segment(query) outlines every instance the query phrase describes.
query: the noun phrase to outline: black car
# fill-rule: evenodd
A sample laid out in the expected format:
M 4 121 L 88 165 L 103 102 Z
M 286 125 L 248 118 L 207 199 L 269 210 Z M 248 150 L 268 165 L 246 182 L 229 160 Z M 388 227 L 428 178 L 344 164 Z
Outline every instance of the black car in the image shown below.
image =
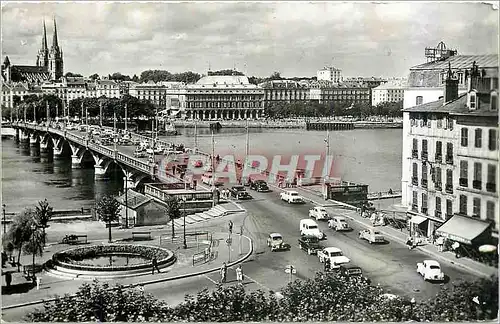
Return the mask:
M 229 190 L 231 194 L 231 196 L 237 199 L 250 199 L 252 198 L 251 195 L 246 192 L 245 187 L 241 185 L 237 185 L 239 186 L 234 186 L 230 189 Z
M 347 277 L 361 277 L 362 275 L 362 269 L 359 267 L 355 266 L 341 265 L 339 269 L 339 273 Z
M 250 182 L 250 189 L 255 190 L 258 192 L 266 192 L 270 191 L 268 186 L 266 182 L 263 180 L 256 180 Z
M 322 246 L 319 243 L 319 239 L 315 236 L 302 235 L 298 240 L 299 245 L 300 249 L 307 251 L 308 254 L 316 254 L 318 250 L 322 250 Z

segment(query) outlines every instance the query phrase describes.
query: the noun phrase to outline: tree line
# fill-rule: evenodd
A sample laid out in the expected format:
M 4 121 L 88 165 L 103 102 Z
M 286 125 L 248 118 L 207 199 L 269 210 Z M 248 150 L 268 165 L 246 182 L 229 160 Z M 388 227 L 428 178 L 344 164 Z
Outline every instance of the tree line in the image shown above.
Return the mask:
M 219 285 L 212 291 L 205 289 L 198 292 L 196 296 L 186 295 L 184 302 L 176 306 L 171 306 L 136 287 L 128 289 L 120 285 L 111 288 L 107 283 L 102 284 L 97 281 L 82 284 L 75 297 L 62 296 L 27 315 L 24 320 L 35 322 L 228 322 L 258 322 L 262 321 L 283 322 L 326 321 L 354 322 L 381 321 L 385 322 L 474 321 L 494 320 L 497 316 L 498 308 L 498 278 L 482 279 L 472 282 L 461 281 L 448 288 L 444 287 L 431 299 L 413 302 L 405 297 L 387 296 L 381 287 L 371 285 L 367 279 L 360 277 L 348 277 L 337 274 L 318 273 L 314 279 L 296 280 L 290 283 L 279 292 L 248 291 L 242 286 L 227 286 Z
M 359 118 L 364 118 L 375 115 L 379 116 L 398 117 L 402 116 L 403 101 L 396 103 L 381 103 L 376 106 L 372 106 L 367 103 L 356 103 L 352 104 L 347 102 L 332 102 L 328 103 L 308 102 L 290 102 L 292 103 L 280 102 L 272 103 L 266 106 L 264 110 L 266 116 L 273 119 L 289 118 L 294 117 L 321 117 L 344 116 L 351 116 Z

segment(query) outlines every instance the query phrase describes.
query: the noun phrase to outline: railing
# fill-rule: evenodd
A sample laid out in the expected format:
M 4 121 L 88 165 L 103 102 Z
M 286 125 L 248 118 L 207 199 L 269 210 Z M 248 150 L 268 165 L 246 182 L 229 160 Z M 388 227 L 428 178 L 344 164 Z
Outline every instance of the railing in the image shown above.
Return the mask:
M 412 177 L 412 185 L 417 186 L 418 186 L 418 178 L 416 177 Z
M 442 189 L 442 184 L 440 182 L 436 182 L 435 185 L 435 189 L 439 191 L 443 190 Z
M 435 162 L 437 163 L 441 163 L 442 161 L 442 155 L 440 154 L 436 154 L 435 157 Z
M 466 178 L 459 178 L 459 185 L 462 187 L 468 187 L 468 179 Z
M 448 155 L 446 157 L 446 163 L 452 165 L 453 165 L 453 157 Z
M 482 188 L 482 182 L 479 180 L 473 180 L 473 184 L 472 185 L 474 189 L 476 189 L 481 190 Z
M 427 179 L 421 179 L 421 185 L 423 188 L 427 188 L 428 183 Z
M 486 185 L 486 191 L 491 192 L 496 192 L 496 184 L 494 183 L 487 182 Z
M 428 159 L 428 152 L 426 151 L 422 151 L 421 155 L 421 159 L 424 161 L 427 161 Z
M 418 150 L 412 150 L 412 158 L 418 158 Z
M 453 186 L 450 184 L 446 184 L 445 188 L 445 192 L 448 193 L 452 194 L 453 192 Z
M 118 152 L 116 155 L 116 159 L 119 161 L 129 165 L 130 166 L 135 167 L 147 173 L 151 173 L 151 168 L 149 164 L 145 162 L 139 160 Z

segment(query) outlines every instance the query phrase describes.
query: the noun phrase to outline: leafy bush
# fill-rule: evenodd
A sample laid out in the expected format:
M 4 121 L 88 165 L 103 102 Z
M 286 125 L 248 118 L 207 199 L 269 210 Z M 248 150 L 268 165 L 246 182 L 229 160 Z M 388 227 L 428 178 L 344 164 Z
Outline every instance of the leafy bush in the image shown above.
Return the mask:
M 184 302 L 172 308 L 137 289 L 126 290 L 121 286 L 110 290 L 106 283 L 101 286 L 95 281 L 93 285 L 85 284 L 81 287 L 76 298 L 63 297 L 26 316 L 29 321 L 182 321 L 196 322 L 262 321 L 291 322 L 314 321 L 389 321 L 393 322 L 413 320 L 418 321 L 446 321 L 495 319 L 498 309 L 498 279 L 459 283 L 450 289 L 443 289 L 435 298 L 412 305 L 409 300 L 402 298 L 389 299 L 382 296 L 383 292 L 381 288 L 372 286 L 363 278 L 350 278 L 332 274 L 320 274 L 315 278 L 288 284 L 279 297 L 273 292 L 265 293 L 261 291 L 246 292 L 242 286 L 218 286 L 212 291 L 202 290 L 195 296 L 187 295 Z M 472 300 L 476 295 L 479 299 L 479 306 Z

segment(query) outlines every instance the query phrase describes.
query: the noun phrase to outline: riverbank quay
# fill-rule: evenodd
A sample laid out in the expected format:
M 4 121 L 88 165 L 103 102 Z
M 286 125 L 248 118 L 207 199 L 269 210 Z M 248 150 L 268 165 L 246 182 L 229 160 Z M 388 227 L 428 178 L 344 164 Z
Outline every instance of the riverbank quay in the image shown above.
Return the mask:
M 219 271 L 224 262 L 228 267 L 232 267 L 248 259 L 253 252 L 253 244 L 250 238 L 243 235 L 241 240 L 233 239 L 230 245 L 226 243 L 228 236 L 223 227 L 212 228 L 212 239 L 217 242 L 213 246 L 212 250 L 214 257 L 206 262 L 193 262 L 193 257 L 200 254 L 204 253 L 205 246 L 191 239 L 187 240 L 187 249 L 182 248 L 183 243 L 182 232 L 177 230 L 173 240 L 165 225 L 165 229 L 160 230 L 155 227 L 148 228 L 152 231 L 153 241 L 141 241 L 137 243 L 143 245 L 159 246 L 159 237 L 162 236 L 161 247 L 173 251 L 177 258 L 177 262 L 167 268 L 161 268 L 161 272 L 153 274 L 149 273 L 132 277 L 109 279 L 97 279 L 101 281 L 106 281 L 112 287 L 116 284 L 121 284 L 128 288 L 140 286 L 144 287 L 203 275 Z M 16 268 L 9 265 L 9 268 L 3 268 L 2 271 L 13 271 L 12 287 L 10 293 L 5 292 L 5 281 L 2 288 L 2 315 L 10 312 L 18 314 L 22 310 L 15 310 L 26 307 L 31 309 L 36 305 L 40 306 L 45 301 L 50 301 L 54 295 L 74 294 L 84 282 L 90 283 L 92 279 L 82 280 L 57 277 L 45 272 L 36 275 L 41 278 L 40 289 L 24 278 L 22 272 L 18 273 Z M 72 247 L 54 242 L 50 242 L 46 248 L 43 257 L 37 260 L 38 264 L 47 261 L 57 252 Z M 116 244 L 131 236 L 130 230 L 114 231 L 113 241 Z M 107 239 L 92 240 L 91 245 L 107 244 Z M 21 263 L 29 265 L 32 258 L 28 255 L 21 258 Z M 192 226 L 186 226 L 186 231 L 193 231 Z M 19 317 L 9 318 L 18 321 Z M 234 239 L 240 235 L 233 235 Z
M 384 121 L 348 121 L 341 119 L 300 119 L 295 120 L 236 120 L 232 121 L 226 120 L 200 121 L 174 121 L 175 128 L 192 128 L 196 127 L 201 128 L 210 128 L 210 124 L 219 123 L 222 128 L 243 128 L 247 127 L 252 128 L 277 129 L 292 129 L 315 130 L 327 130 L 325 129 L 336 130 L 365 129 L 393 129 L 402 128 L 402 122 L 396 121 L 392 122 Z
M 468 272 L 478 276 L 488 278 L 498 274 L 498 268 L 464 257 L 456 258 L 454 253 L 450 251 L 439 252 L 438 247 L 433 244 L 424 242 L 418 245 L 415 249 L 419 250 L 440 262 L 445 262 L 459 268 L 465 269 Z M 367 228 L 374 228 L 369 218 L 363 218 L 360 214 L 355 206 L 331 200 L 324 200 L 321 192 L 307 187 L 296 187 L 292 189 L 298 191 L 301 196 L 306 200 L 317 205 L 327 207 L 332 215 L 346 217 L 348 220 L 356 222 Z M 379 231 L 390 240 L 395 241 L 406 246 L 406 241 L 409 235 L 408 231 L 404 228 L 397 229 L 388 225 L 383 226 L 375 226 Z M 402 215 L 403 211 L 401 207 L 394 206 L 394 212 Z M 282 191 L 286 190 L 275 186 L 271 184 L 274 189 Z

